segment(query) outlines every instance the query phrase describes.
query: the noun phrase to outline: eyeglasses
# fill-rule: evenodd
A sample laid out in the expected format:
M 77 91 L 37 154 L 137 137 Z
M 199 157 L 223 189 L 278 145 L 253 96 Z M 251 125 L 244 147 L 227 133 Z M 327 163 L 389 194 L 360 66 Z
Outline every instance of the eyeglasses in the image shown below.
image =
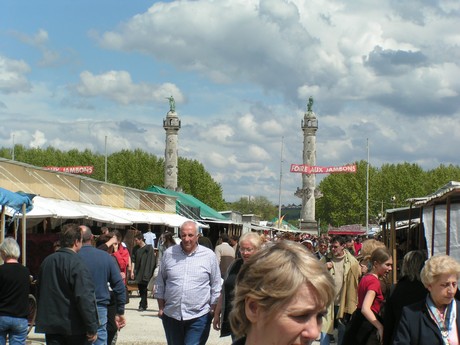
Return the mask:
M 241 248 L 238 250 L 242 253 L 250 253 L 254 252 L 255 249 L 253 248 Z

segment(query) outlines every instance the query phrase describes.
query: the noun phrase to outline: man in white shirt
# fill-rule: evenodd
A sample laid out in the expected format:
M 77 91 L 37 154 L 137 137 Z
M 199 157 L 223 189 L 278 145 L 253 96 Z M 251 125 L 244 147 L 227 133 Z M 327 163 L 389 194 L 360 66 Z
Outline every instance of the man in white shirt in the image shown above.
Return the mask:
M 209 335 L 212 318 L 221 291 L 221 278 L 216 256 L 212 250 L 198 244 L 198 227 L 194 221 L 186 221 L 180 228 L 181 244 L 169 247 L 163 254 L 157 279 L 155 293 L 159 308 L 158 315 L 162 320 L 168 345 L 205 345 Z

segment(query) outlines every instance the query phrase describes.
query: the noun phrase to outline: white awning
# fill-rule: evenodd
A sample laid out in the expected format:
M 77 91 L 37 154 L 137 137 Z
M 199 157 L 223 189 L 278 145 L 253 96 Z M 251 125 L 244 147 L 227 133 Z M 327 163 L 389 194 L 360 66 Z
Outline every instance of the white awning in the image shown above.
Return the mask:
M 186 221 L 190 219 L 179 215 L 145 210 L 137 210 L 96 205 L 66 200 L 61 200 L 36 196 L 33 200 L 33 209 L 27 213 L 27 218 L 47 218 L 49 217 L 63 219 L 89 219 L 109 224 L 130 225 L 138 223 L 166 225 L 172 227 L 178 227 Z M 13 209 L 6 207 L 6 214 L 12 217 L 15 212 Z M 207 225 L 198 224 L 203 227 Z M 16 215 L 23 215 L 19 213 Z

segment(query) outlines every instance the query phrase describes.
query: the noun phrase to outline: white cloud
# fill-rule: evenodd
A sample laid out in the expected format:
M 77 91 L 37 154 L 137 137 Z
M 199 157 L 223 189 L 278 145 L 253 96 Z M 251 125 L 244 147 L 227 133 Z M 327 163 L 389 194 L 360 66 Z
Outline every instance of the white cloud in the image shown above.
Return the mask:
M 32 135 L 32 139 L 33 139 L 29 144 L 30 147 L 33 148 L 40 148 L 44 145 L 46 144 L 47 140 L 44 133 L 38 130 L 36 130 Z
M 22 42 L 26 44 L 34 47 L 40 50 L 42 54 L 42 58 L 38 61 L 38 65 L 42 67 L 48 67 L 56 65 L 59 61 L 61 57 L 59 53 L 53 50 L 48 47 L 49 41 L 49 36 L 47 31 L 41 28 L 36 33 L 32 35 L 28 35 L 20 32 L 14 31 L 13 34 L 16 37 Z
M 0 55 L 0 92 L 6 94 L 18 92 L 29 92 L 31 89 L 31 85 L 27 78 L 26 79 L 26 74 L 30 72 L 30 68 L 27 63 L 22 60 L 16 60 L 10 59 L 4 56 Z
M 336 1 L 327 3 L 315 2 L 261 0 L 245 1 L 224 0 L 218 3 L 208 0 L 189 2 L 156 3 L 146 12 L 132 18 L 114 31 L 109 31 L 100 35 L 99 42 L 105 48 L 127 51 L 139 51 L 183 69 L 197 71 L 215 82 L 235 83 L 240 81 L 253 83 L 265 89 L 280 92 L 290 99 L 299 102 L 312 95 L 320 99 L 334 98 L 335 106 L 341 106 L 349 99 L 372 99 L 377 102 L 386 102 L 416 85 L 417 81 L 411 76 L 423 72 L 424 66 L 407 64 L 404 70 L 399 69 L 388 60 L 383 61 L 396 76 L 389 78 L 381 78 L 364 63 L 377 47 L 386 51 L 417 52 L 433 59 L 439 50 L 437 44 L 427 45 L 426 41 L 440 42 L 446 34 L 452 42 L 451 17 L 434 15 L 430 6 L 426 4 L 427 12 L 422 11 L 423 6 L 411 2 L 411 8 L 423 14 L 426 26 L 420 26 L 418 21 L 407 21 L 407 7 L 397 7 L 385 2 L 376 7 L 364 1 L 348 2 Z M 459 86 L 443 88 L 439 93 L 435 85 L 443 82 L 443 77 L 438 75 L 432 82 L 423 81 L 424 90 L 437 100 L 448 95 L 455 95 L 459 90 Z M 403 116 L 420 112 L 417 104 L 404 105 L 397 101 L 393 105 Z M 443 61 L 426 60 L 426 64 L 438 64 Z M 455 73 L 460 69 L 455 63 Z
M 159 85 L 154 85 L 146 83 L 134 83 L 128 71 L 109 71 L 99 75 L 95 75 L 88 71 L 85 71 L 80 74 L 80 81 L 76 88 L 79 95 L 86 97 L 103 97 L 124 105 L 135 103 L 149 103 L 153 101 L 160 102 L 164 102 L 165 98 L 173 95 L 176 102 L 180 103 L 184 101 L 184 97 L 178 87 L 171 83 L 166 83 Z

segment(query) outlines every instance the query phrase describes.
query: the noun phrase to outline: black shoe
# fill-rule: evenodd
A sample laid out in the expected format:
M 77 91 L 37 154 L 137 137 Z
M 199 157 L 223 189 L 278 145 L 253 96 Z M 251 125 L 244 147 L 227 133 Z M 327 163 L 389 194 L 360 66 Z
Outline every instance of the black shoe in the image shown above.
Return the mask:
M 138 312 L 141 312 L 146 311 L 146 308 L 139 307 L 138 310 Z

